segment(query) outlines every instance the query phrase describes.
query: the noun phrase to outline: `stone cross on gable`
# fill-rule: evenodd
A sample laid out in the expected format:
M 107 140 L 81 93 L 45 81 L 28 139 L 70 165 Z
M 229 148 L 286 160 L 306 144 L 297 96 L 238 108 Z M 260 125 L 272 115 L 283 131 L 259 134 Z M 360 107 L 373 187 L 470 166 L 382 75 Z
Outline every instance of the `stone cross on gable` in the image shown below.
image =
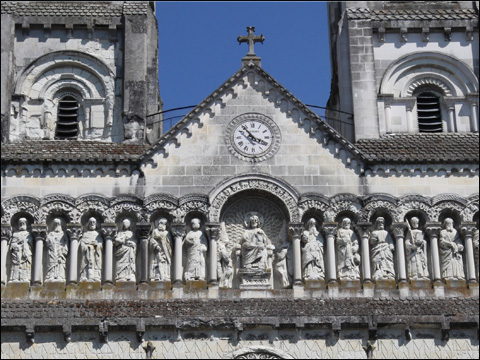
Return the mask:
M 265 39 L 263 35 L 257 36 L 254 35 L 255 30 L 255 26 L 249 26 L 248 28 L 247 26 L 248 35 L 246 36 L 240 36 L 236 39 L 240 44 L 244 42 L 248 42 L 249 47 L 249 51 L 247 54 L 248 57 L 255 57 L 256 55 L 254 52 L 254 43 L 257 42 L 261 42 L 262 44 Z

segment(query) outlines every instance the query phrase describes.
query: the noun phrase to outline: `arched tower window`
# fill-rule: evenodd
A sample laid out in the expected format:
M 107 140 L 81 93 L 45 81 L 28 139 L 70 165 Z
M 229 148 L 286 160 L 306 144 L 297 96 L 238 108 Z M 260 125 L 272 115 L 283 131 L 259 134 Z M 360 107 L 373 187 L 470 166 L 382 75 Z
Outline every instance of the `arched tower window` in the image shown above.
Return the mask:
M 440 99 L 437 95 L 432 92 L 425 91 L 417 95 L 417 110 L 418 124 L 419 132 L 426 132 L 430 133 L 435 132 L 443 132 L 442 116 L 440 104 Z
M 74 97 L 70 96 L 65 96 L 60 99 L 58 103 L 57 114 L 57 119 L 55 131 L 55 139 L 77 139 L 79 130 L 78 117 L 79 103 Z

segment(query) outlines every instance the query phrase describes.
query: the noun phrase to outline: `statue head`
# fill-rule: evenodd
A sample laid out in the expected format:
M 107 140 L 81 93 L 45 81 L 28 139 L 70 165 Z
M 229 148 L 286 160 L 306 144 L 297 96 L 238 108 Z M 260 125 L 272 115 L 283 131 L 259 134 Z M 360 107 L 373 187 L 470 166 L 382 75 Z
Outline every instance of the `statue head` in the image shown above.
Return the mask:
M 316 228 L 317 222 L 315 218 L 311 218 L 307 221 L 306 228 L 308 229 L 312 229 L 310 228 L 315 227 L 316 230 Z
M 130 230 L 131 225 L 131 221 L 128 219 L 124 219 L 122 222 L 123 230 Z
M 96 230 L 96 228 L 97 220 L 93 217 L 89 218 L 89 219 L 87 223 L 87 230 L 91 231 Z
M 63 221 L 59 218 L 55 218 L 53 221 L 53 231 L 55 232 L 59 232 L 63 231 L 62 222 Z
M 449 218 L 446 218 L 444 221 L 444 227 L 445 229 L 450 231 L 454 229 L 454 223 L 453 219 Z
M 412 228 L 414 229 L 418 229 L 420 221 L 418 217 L 412 217 L 410 221 L 411 225 Z
M 165 231 L 167 227 L 168 220 L 165 218 L 161 218 L 157 220 L 157 229 L 161 231 Z
M 378 217 L 376 220 L 375 224 L 375 228 L 378 230 L 384 230 L 385 228 L 385 219 L 382 217 Z
M 26 231 L 27 229 L 27 227 L 28 223 L 26 218 L 23 217 L 19 219 L 18 223 L 18 227 L 19 231 Z
M 256 215 L 252 215 L 249 222 L 250 228 L 255 229 L 259 227 L 260 227 L 260 220 L 258 216 Z
M 342 221 L 342 228 L 348 230 L 351 228 L 351 220 L 348 218 L 344 218 Z
M 191 226 L 192 230 L 196 231 L 200 229 L 201 225 L 201 223 L 200 219 L 196 218 L 195 218 L 191 220 Z

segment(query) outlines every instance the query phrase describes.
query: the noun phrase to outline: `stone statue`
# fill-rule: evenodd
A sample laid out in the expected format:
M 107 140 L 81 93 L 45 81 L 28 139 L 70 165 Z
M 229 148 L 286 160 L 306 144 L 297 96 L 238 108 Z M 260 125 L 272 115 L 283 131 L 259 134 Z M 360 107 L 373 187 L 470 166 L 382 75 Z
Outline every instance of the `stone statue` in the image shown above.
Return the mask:
M 302 249 L 302 265 L 303 275 L 305 280 L 319 280 L 325 278 L 324 251 L 324 241 L 323 237 L 316 227 L 317 221 L 313 218 L 307 220 L 306 229 L 301 236 L 301 240 L 305 246 Z
M 293 272 L 293 261 L 292 256 L 291 245 L 289 242 L 285 242 L 280 249 L 280 250 L 276 255 L 277 261 L 275 266 L 281 288 L 287 288 L 292 285 L 293 275 L 292 270 Z
M 206 265 L 207 239 L 200 229 L 201 225 L 201 219 L 195 218 L 191 220 L 191 226 L 192 230 L 188 232 L 185 238 L 184 243 L 186 246 L 187 257 L 186 259 L 185 280 L 189 281 L 196 280 L 205 280 L 206 276 Z
M 135 235 L 131 229 L 131 223 L 129 219 L 124 219 L 122 222 L 122 228 L 115 237 L 114 246 L 114 256 L 116 263 L 115 267 L 116 269 L 116 281 L 135 281 L 136 267 L 136 257 L 137 241 Z
M 371 260 L 373 276 L 373 280 L 391 279 L 395 279 L 394 260 L 393 252 L 394 248 L 394 243 L 389 233 L 385 229 L 385 219 L 382 217 L 377 217 L 375 224 L 375 230 L 371 231 L 369 242 L 371 246 Z
M 450 218 L 446 218 L 443 225 L 444 229 L 440 231 L 439 244 L 441 260 L 442 277 L 445 279 L 452 279 L 456 280 L 465 278 L 462 253 L 464 249 L 460 236 L 454 226 L 454 221 Z
M 351 228 L 351 220 L 345 217 L 342 221 L 341 228 L 338 229 L 336 237 L 337 243 L 337 249 L 336 253 L 337 259 L 337 268 L 339 279 L 356 280 L 360 280 L 360 270 L 359 266 L 360 262 L 359 245 L 357 237 L 355 233 Z
M 243 268 L 245 269 L 260 270 L 266 271 L 269 267 L 268 261 L 269 255 L 269 251 L 271 252 L 275 248 L 271 243 L 264 231 L 260 227 L 260 220 L 258 215 L 251 214 L 246 224 L 247 228 L 244 233 L 242 238 L 241 249 Z
M 55 218 L 53 222 L 53 230 L 46 236 L 45 244 L 47 251 L 47 267 L 45 281 L 48 282 L 54 282 L 52 281 L 62 282 L 66 280 L 66 264 L 68 253 L 68 237 L 63 228 L 61 218 Z
M 103 239 L 100 233 L 96 230 L 97 226 L 96 218 L 92 217 L 88 220 L 87 227 L 87 231 L 84 232 L 80 240 L 79 245 L 81 257 L 80 274 L 80 281 L 100 282 L 102 277 L 102 265 L 103 243 Z
M 427 261 L 427 243 L 424 237 L 423 231 L 419 229 L 420 220 L 416 217 L 412 217 L 410 221 L 411 227 L 406 234 L 405 243 L 405 250 L 407 262 L 407 272 L 409 279 L 417 280 L 418 279 L 428 279 L 429 277 Z
M 219 242 L 217 248 L 217 274 L 219 281 L 219 288 L 232 288 L 233 273 L 232 254 L 232 250 L 228 250 L 228 249 L 223 242 Z
M 167 227 L 168 220 L 165 218 L 160 218 L 156 223 L 156 228 L 153 230 L 149 240 L 150 254 L 150 276 L 153 281 L 171 281 L 172 246 L 171 248 L 172 239 Z
M 18 231 L 14 232 L 10 241 L 11 261 L 10 282 L 30 282 L 31 276 L 32 254 L 32 249 L 33 241 L 31 233 L 27 230 L 27 219 L 22 217 L 18 222 Z

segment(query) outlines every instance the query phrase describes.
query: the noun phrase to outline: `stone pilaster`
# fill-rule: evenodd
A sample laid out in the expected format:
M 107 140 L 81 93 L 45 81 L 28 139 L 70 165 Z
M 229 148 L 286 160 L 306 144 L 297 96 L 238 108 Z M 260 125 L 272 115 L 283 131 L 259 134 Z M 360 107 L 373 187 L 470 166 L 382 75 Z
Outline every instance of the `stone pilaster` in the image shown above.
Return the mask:
M 206 230 L 208 237 L 210 241 L 209 248 L 209 266 L 208 281 L 209 285 L 217 285 L 218 283 L 217 264 L 218 260 L 217 255 L 217 240 L 219 236 L 220 232 L 220 223 L 206 223 Z
M 78 253 L 79 239 L 82 234 L 82 224 L 67 224 L 67 232 L 69 236 L 70 242 L 70 263 L 68 276 L 67 280 L 67 284 L 78 284 Z
M 104 284 L 113 284 L 113 242 L 115 237 L 117 233 L 117 228 L 116 224 L 112 223 L 102 223 L 101 226 L 101 232 L 105 240 L 105 254 L 104 277 Z
M 363 283 L 372 283 L 371 277 L 370 256 L 369 243 L 370 229 L 372 224 L 368 222 L 364 222 L 356 224 L 356 229 L 360 236 L 361 242 L 361 254 Z
M 293 285 L 301 285 L 302 283 L 301 248 L 301 235 L 304 229 L 303 223 L 289 223 L 289 233 L 293 246 L 293 252 L 294 256 L 293 261 Z
M 44 224 L 32 224 L 32 233 L 35 243 L 35 249 L 33 265 L 33 278 L 32 285 L 42 285 L 43 281 L 43 256 L 44 242 L 46 237 L 47 231 L 47 226 Z
M 472 222 L 466 222 L 460 225 L 460 230 L 464 238 L 465 249 L 467 284 L 477 283 L 476 275 L 475 260 L 473 243 L 473 239 L 474 233 L 476 229 L 476 223 Z
M 336 264 L 335 257 L 336 253 L 335 248 L 335 237 L 338 227 L 338 223 L 323 223 L 323 229 L 325 233 L 326 240 L 327 254 L 327 266 L 328 266 L 326 274 L 328 283 L 332 283 L 337 282 L 336 269 Z
M 407 279 L 406 271 L 405 250 L 404 241 L 405 235 L 405 231 L 408 227 L 407 223 L 395 223 L 390 226 L 396 240 L 396 254 L 398 283 L 405 283 Z
M 441 282 L 441 275 L 440 260 L 438 240 L 440 232 L 442 228 L 441 224 L 436 222 L 428 222 L 426 225 L 425 230 L 429 237 L 430 243 L 430 247 L 432 263 L 433 277 L 433 282 Z
M 140 243 L 140 271 L 139 284 L 148 284 L 148 271 L 149 267 L 148 246 L 148 238 L 151 227 L 151 223 L 137 223 L 137 233 Z
M 7 264 L 8 244 L 12 233 L 10 225 L 6 224 L 2 224 L 1 227 L 1 279 L 1 283 L 4 287 L 7 283 Z
M 183 240 L 185 236 L 185 224 L 179 223 L 173 223 L 171 227 L 172 232 L 174 239 L 174 274 L 173 281 L 174 285 L 181 285 L 183 281 L 182 253 L 183 251 Z

